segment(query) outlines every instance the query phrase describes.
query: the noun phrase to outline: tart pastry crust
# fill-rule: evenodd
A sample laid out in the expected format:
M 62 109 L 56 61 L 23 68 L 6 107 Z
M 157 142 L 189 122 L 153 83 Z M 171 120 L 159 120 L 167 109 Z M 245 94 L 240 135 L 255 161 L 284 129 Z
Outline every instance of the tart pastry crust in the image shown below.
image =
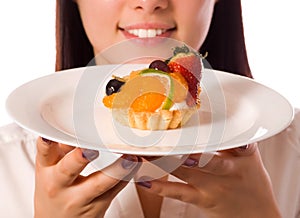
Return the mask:
M 174 110 L 160 110 L 156 112 L 137 112 L 131 109 L 112 109 L 113 118 L 122 124 L 130 127 L 145 130 L 159 130 L 174 129 L 184 125 L 198 109 L 198 106 L 190 107 L 190 108 Z

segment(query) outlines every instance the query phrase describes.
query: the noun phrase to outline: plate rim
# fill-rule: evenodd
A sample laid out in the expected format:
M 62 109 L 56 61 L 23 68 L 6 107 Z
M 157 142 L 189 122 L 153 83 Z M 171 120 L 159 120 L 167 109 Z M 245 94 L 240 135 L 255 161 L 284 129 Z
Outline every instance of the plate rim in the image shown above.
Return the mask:
M 60 134 L 60 138 L 57 138 L 56 136 L 48 134 L 38 130 L 23 122 L 18 119 L 18 117 L 13 111 L 13 104 L 12 104 L 16 97 L 15 94 L 21 90 L 34 83 L 39 83 L 40 81 L 50 79 L 59 75 L 63 75 L 76 72 L 83 72 L 87 68 L 95 67 L 100 68 L 104 66 L 113 67 L 120 65 L 110 64 L 112 65 L 106 65 L 83 67 L 69 69 L 50 74 L 30 81 L 18 87 L 10 93 L 6 101 L 6 109 L 9 115 L 13 120 L 16 124 L 29 131 L 42 137 L 47 138 L 51 140 L 75 146 L 78 146 L 78 141 L 75 137 L 67 136 L 62 137 L 63 133 Z M 285 122 L 280 128 L 278 128 L 266 137 L 260 137 L 254 141 L 260 141 L 268 138 L 273 136 L 277 134 L 286 128 L 290 125 L 294 118 L 295 113 L 294 108 L 290 102 L 283 95 L 277 91 L 253 79 L 223 71 L 211 69 L 205 69 L 206 71 L 210 70 L 217 74 L 223 74 L 226 76 L 231 76 L 235 78 L 241 78 L 244 80 L 248 80 L 257 85 L 269 90 L 285 101 L 286 105 L 289 109 L 289 113 L 288 117 Z M 108 148 L 110 149 L 105 151 L 117 153 L 122 153 L 142 155 L 178 155 L 183 153 L 179 151 L 172 151 L 172 153 L 161 152 L 155 151 L 156 152 L 146 151 L 143 153 L 130 151 L 126 152 L 126 150 L 114 149 Z M 224 144 L 221 150 L 239 146 L 240 144 L 234 145 Z M 55 128 L 48 123 L 48 128 Z M 96 148 L 87 146 L 87 148 L 95 149 Z M 194 150 L 196 151 L 191 153 L 198 153 L 198 150 Z M 52 132 L 57 132 L 60 130 L 54 129 L 56 130 Z M 250 143 L 255 142 L 250 140 Z M 145 66 L 143 65 L 137 64 L 140 66 Z M 99 149 L 103 151 L 105 150 Z

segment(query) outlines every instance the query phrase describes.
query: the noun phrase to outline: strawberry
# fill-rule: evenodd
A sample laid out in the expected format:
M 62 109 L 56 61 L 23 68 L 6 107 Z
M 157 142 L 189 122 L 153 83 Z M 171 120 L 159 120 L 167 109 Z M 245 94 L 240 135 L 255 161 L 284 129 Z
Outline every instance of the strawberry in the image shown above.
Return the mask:
M 174 56 L 169 60 L 168 65 L 172 73 L 173 72 L 179 72 L 184 77 L 188 84 L 188 87 L 190 95 L 187 99 L 187 105 L 192 106 L 199 103 L 200 86 L 200 82 L 202 75 L 201 70 L 202 72 L 202 67 L 201 56 L 199 56 L 192 52 L 185 46 L 181 47 L 176 47 L 174 51 Z

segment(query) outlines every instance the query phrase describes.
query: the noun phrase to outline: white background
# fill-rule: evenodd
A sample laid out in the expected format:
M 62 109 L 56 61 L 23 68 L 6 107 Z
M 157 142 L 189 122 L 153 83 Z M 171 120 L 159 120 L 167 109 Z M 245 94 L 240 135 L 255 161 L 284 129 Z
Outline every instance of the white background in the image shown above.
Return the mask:
M 295 107 L 300 107 L 300 86 L 299 82 L 300 69 L 298 65 L 300 62 L 300 33 L 299 29 L 300 15 L 300 5 L 299 0 L 242 0 L 244 11 L 244 20 L 246 39 L 250 65 L 256 80 L 276 90 L 288 98 Z M 12 122 L 8 116 L 5 109 L 5 102 L 6 98 L 13 89 L 28 81 L 54 72 L 55 54 L 55 22 L 54 18 L 55 8 L 55 0 L 10 0 L 1 2 L 0 13 L 0 25 L 1 29 L 0 42 L 0 126 Z

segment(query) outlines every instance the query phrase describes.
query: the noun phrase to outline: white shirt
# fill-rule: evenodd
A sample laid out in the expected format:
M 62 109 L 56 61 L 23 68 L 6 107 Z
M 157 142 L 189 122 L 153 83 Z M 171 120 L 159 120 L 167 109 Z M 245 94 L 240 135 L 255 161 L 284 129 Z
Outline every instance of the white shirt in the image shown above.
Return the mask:
M 0 208 L 1 213 L 0 217 L 11 218 L 29 218 L 33 217 L 34 170 L 35 148 L 35 144 L 36 136 L 21 128 L 14 124 L 0 128 Z M 284 218 L 300 218 L 300 111 L 296 111 L 295 118 L 291 125 L 279 134 L 259 143 L 259 147 L 263 161 L 271 179 L 276 197 L 282 214 Z M 113 201 L 109 209 L 106 214 L 106 218 L 142 218 L 143 215 L 140 203 L 138 200 L 137 192 L 133 183 L 129 183 L 119 194 Z M 161 212 L 161 218 L 168 217 L 201 217 L 199 209 L 192 205 L 175 200 L 169 199 L 164 199 Z

